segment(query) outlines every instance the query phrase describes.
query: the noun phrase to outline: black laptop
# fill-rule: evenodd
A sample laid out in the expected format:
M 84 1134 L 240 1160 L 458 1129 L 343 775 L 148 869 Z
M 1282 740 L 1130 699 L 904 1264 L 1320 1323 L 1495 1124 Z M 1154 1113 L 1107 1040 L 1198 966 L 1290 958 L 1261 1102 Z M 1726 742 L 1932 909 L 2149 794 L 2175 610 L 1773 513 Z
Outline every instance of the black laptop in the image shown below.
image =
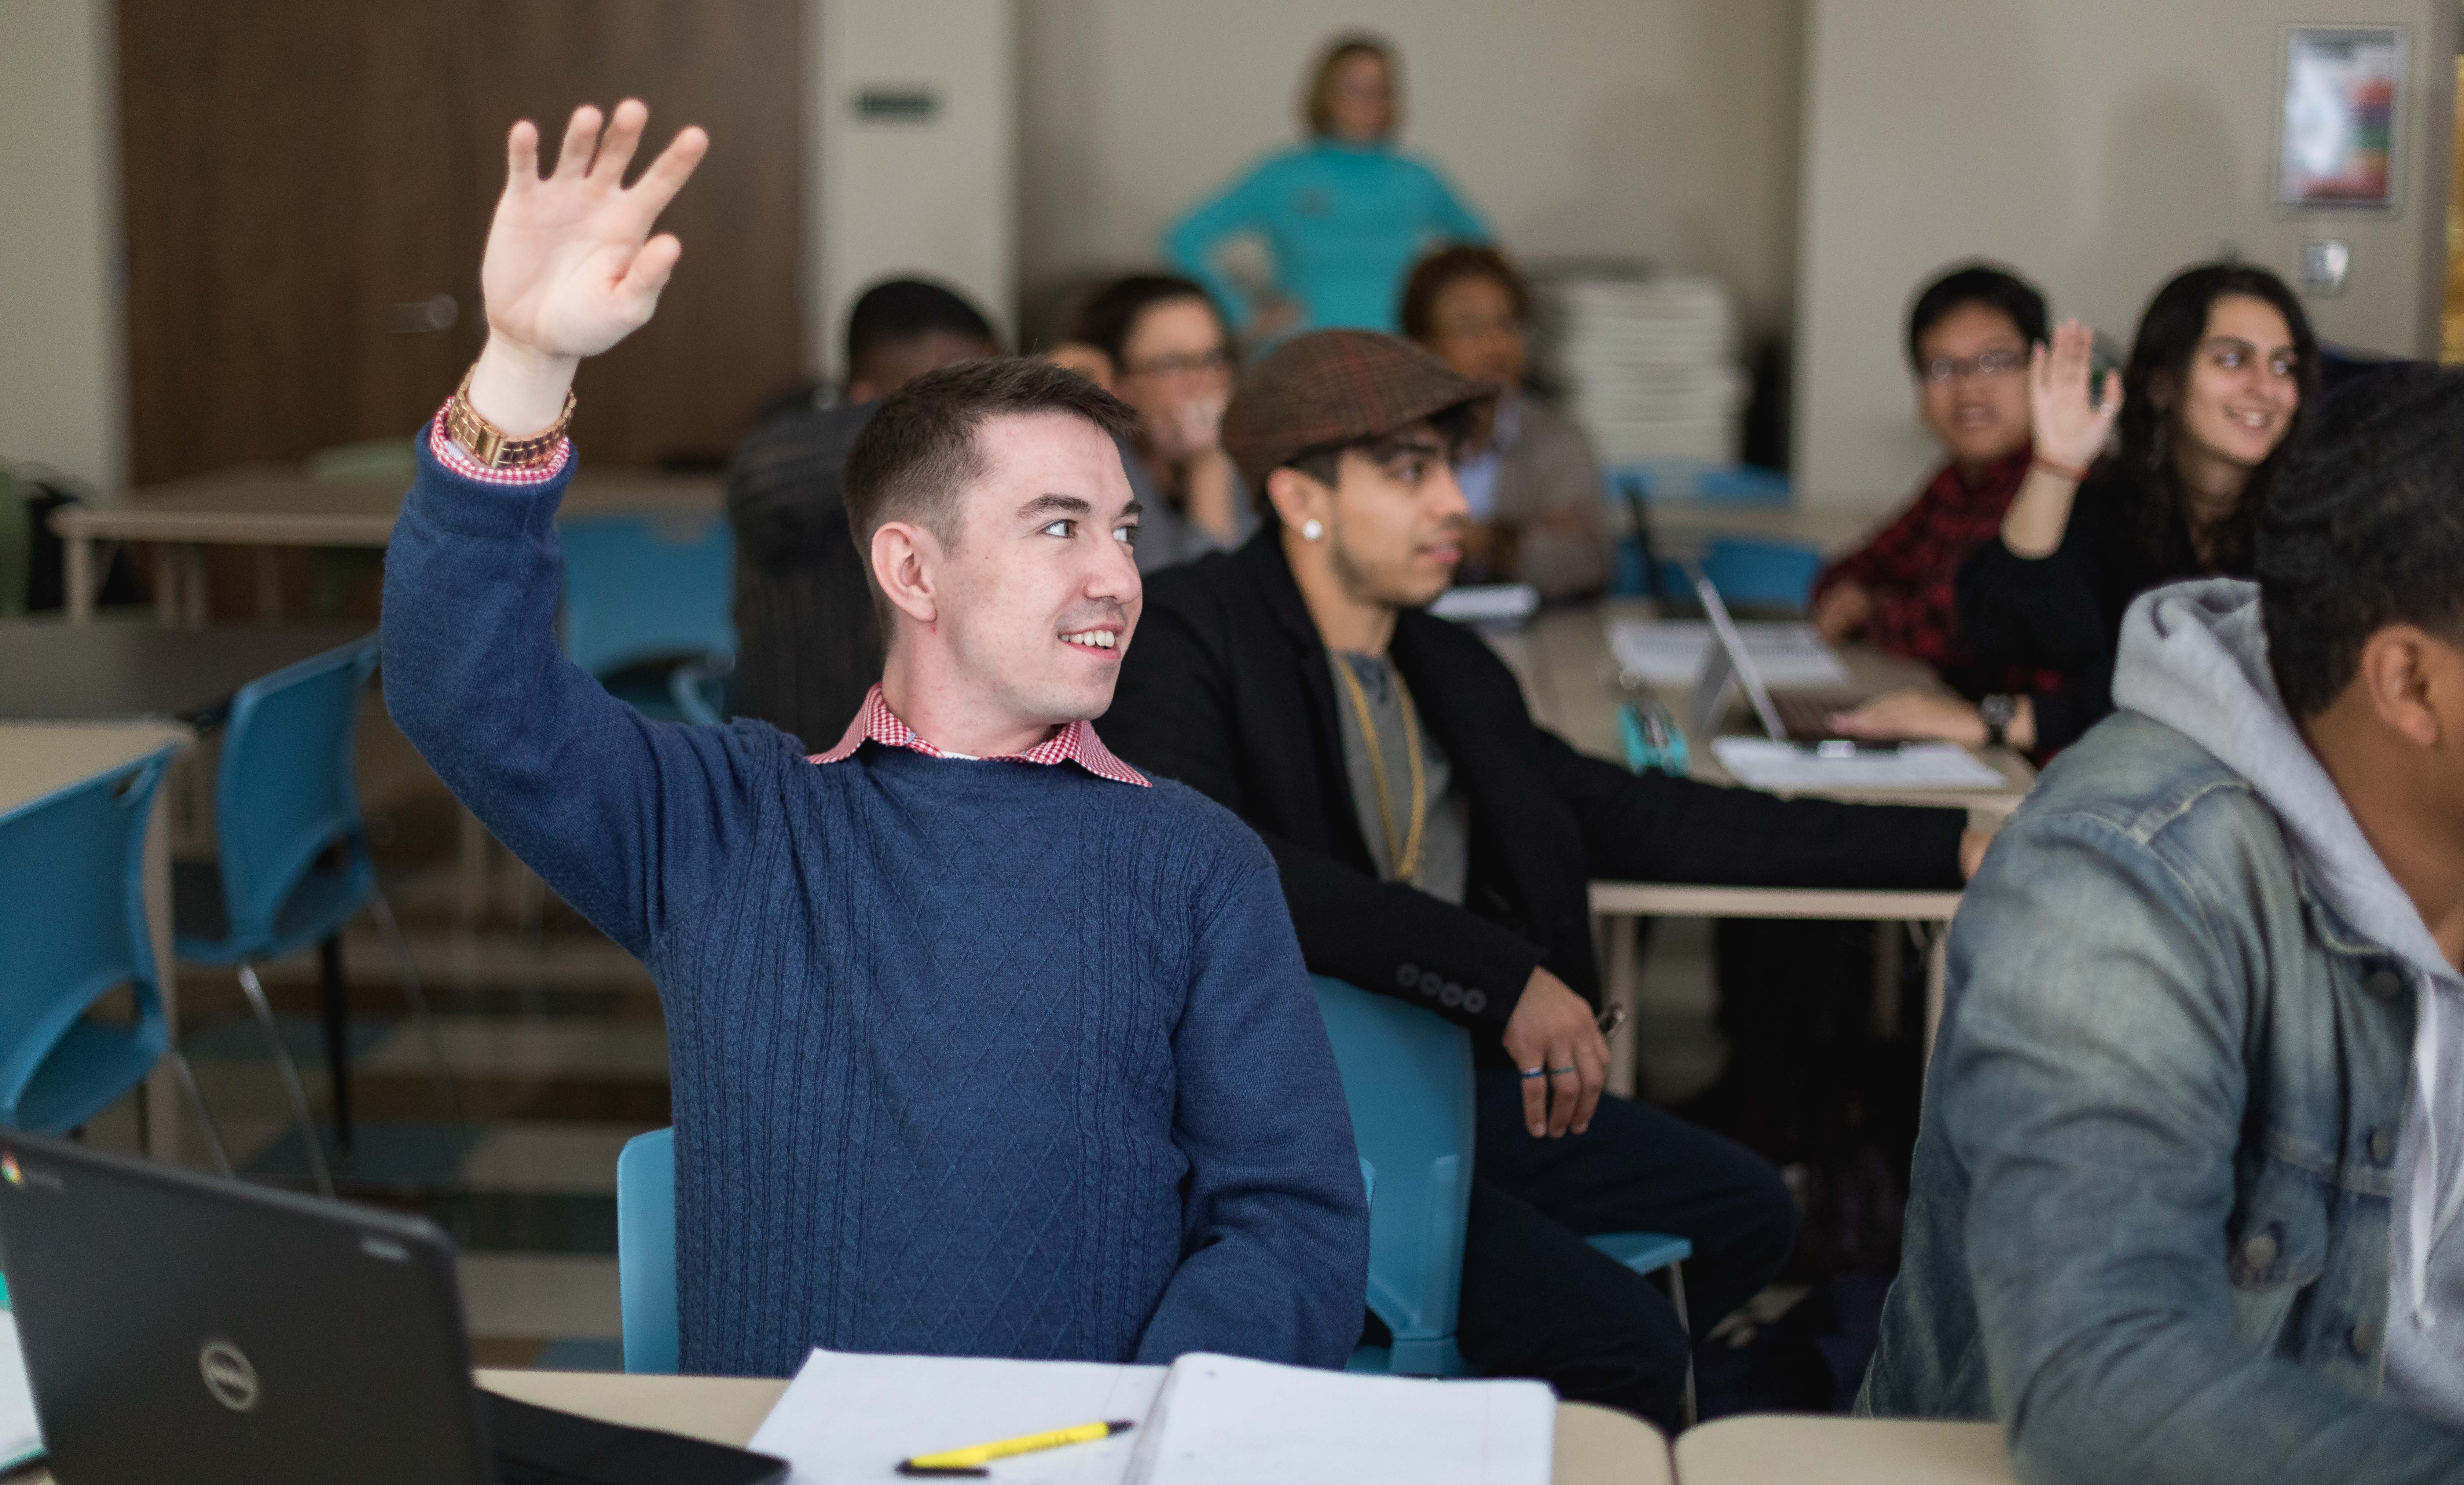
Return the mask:
M 670 1434 L 622 1428 L 513 1402 L 473 1386 L 450 1240 L 427 1221 L 116 1158 L 62 1141 L 0 1131 L 0 1251 L 52 1473 L 60 1485 L 194 1485 L 350 1480 L 357 1485 L 775 1485 L 788 1474 L 784 1462 Z

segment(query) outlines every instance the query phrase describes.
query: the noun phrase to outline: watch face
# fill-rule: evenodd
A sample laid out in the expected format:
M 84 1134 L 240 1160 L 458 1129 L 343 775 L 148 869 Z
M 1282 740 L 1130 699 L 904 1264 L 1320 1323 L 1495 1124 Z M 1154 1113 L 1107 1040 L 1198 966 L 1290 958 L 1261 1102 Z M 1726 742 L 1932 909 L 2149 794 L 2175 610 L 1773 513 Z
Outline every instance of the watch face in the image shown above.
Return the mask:
M 1997 694 L 1985 697 L 1978 706 L 1984 721 L 1996 728 L 2006 726 L 2012 720 L 2015 713 L 2015 702 L 2012 697 Z

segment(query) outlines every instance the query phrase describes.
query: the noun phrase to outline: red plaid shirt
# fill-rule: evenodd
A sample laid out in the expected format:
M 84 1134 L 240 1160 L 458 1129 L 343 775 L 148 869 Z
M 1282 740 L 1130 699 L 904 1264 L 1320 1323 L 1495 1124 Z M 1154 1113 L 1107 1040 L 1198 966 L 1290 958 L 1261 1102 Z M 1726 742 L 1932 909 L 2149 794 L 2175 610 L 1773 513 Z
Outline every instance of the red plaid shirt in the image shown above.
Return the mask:
M 1047 740 L 1023 752 L 983 760 L 989 762 L 1018 762 L 1047 765 L 1070 763 L 1102 779 L 1150 787 L 1146 778 L 1118 759 L 1100 742 L 1089 720 L 1070 721 Z M 822 765 L 852 758 L 864 742 L 909 749 L 935 758 L 961 757 L 949 753 L 917 735 L 894 715 L 877 683 L 870 688 L 864 704 L 839 742 L 826 752 L 811 755 L 810 762 Z
M 1874 609 L 1862 631 L 1863 641 L 1881 650 L 1923 661 L 1940 670 L 1956 670 L 1973 659 L 1961 640 L 1956 579 L 1963 562 L 1982 543 L 1993 539 L 2031 465 L 2032 449 L 2025 447 L 1987 469 L 1975 485 L 1967 484 L 1955 464 L 1945 464 L 1903 513 L 1859 550 L 1832 565 L 1816 578 L 1815 599 L 1837 582 L 1854 580 L 1873 593 Z

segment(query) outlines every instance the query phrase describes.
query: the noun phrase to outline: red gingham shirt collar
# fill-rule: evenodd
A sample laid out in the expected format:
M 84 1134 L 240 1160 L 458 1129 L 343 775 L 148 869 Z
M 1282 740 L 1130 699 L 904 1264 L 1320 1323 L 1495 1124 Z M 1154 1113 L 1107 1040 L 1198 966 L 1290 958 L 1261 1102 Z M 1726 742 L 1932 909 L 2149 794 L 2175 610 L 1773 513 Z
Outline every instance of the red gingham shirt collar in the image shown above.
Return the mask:
M 1082 720 L 1067 723 L 1046 741 L 1026 751 L 982 760 L 988 762 L 1017 762 L 1048 765 L 1070 763 L 1100 779 L 1149 787 L 1149 780 L 1117 758 L 1099 741 L 1089 721 Z M 935 758 L 955 757 L 913 732 L 891 710 L 877 682 L 838 743 L 828 751 L 809 756 L 812 764 L 826 765 L 851 758 L 867 740 L 887 746 L 904 748 Z

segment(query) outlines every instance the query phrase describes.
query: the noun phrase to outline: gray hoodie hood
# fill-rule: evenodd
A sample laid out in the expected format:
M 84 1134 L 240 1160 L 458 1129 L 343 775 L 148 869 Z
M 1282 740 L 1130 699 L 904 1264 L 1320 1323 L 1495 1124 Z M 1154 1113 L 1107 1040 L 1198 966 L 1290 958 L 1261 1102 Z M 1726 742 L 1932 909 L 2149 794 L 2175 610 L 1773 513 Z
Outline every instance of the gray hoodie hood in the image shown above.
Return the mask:
M 2284 824 L 2304 875 L 2345 924 L 2411 965 L 2418 993 L 2409 1104 L 2396 1164 L 2387 1360 L 2389 1387 L 2405 1402 L 2453 1426 L 2464 1426 L 2464 1359 L 2452 1335 L 2430 1341 L 2435 1324 L 2464 1325 L 2464 1244 L 2450 1242 L 2449 1225 L 2464 1196 L 2464 1123 L 2453 1112 L 2453 1089 L 2464 1082 L 2464 979 L 2448 964 L 2416 908 L 2373 851 L 2327 773 L 2292 723 L 2269 671 L 2257 586 L 2241 580 L 2211 579 L 2154 589 L 2136 600 L 2124 617 L 2113 688 L 2116 706 L 2145 715 L 2189 737 L 2251 784 Z

